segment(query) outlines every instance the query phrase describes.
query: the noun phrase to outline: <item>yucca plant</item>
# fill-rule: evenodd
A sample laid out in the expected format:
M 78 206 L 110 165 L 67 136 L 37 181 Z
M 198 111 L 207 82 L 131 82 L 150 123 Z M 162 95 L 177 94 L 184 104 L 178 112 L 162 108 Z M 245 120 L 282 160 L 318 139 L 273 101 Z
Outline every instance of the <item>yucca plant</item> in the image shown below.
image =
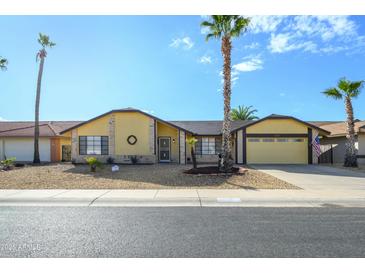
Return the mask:
M 102 166 L 102 163 L 95 157 L 86 157 L 85 160 L 90 167 L 90 171 L 92 172 L 96 172 L 96 168 Z
M 194 137 L 190 137 L 186 140 L 189 145 L 190 145 L 191 149 L 191 154 L 193 166 L 194 170 L 195 169 L 197 168 L 197 164 L 195 150 L 195 144 L 199 141 Z

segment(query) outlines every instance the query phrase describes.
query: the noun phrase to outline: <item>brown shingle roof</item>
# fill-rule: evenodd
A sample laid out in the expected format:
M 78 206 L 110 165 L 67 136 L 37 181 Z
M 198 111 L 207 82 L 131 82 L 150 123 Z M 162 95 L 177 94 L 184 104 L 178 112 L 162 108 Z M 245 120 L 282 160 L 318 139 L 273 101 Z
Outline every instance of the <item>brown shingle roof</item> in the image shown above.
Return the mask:
M 330 132 L 331 132 L 331 135 L 329 137 L 341 136 L 345 136 L 347 131 L 346 127 L 346 122 L 331 122 L 333 123 L 329 123 L 321 125 L 320 126 L 321 128 Z M 355 122 L 355 131 L 356 135 L 359 131 L 361 132 L 365 132 L 364 130 L 365 128 L 365 121 L 359 121 L 359 120 Z M 320 122 L 315 122 L 318 123 Z
M 32 137 L 34 134 L 34 122 L 25 121 L 19 122 L 11 122 L 7 121 L 5 122 L 0 122 L 0 137 Z M 59 135 L 61 131 L 80 123 L 80 121 L 41 121 L 39 124 L 40 133 L 40 137 L 51 137 Z
M 222 133 L 222 129 L 223 121 L 222 121 L 216 120 L 218 121 L 169 121 L 170 123 L 180 127 L 194 133 L 194 134 L 201 135 L 221 135 Z M 245 120 L 240 120 L 238 121 L 232 121 L 231 124 L 231 129 L 232 131 L 236 129 L 254 122 L 255 121 Z

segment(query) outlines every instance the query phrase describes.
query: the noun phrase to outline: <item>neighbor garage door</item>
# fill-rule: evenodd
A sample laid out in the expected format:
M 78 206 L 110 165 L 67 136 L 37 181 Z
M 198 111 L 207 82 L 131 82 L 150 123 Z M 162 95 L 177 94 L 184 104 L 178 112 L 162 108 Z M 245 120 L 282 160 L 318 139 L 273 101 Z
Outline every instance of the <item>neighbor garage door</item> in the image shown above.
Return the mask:
M 5 138 L 4 141 L 4 150 L 6 157 L 10 158 L 15 156 L 17 161 L 32 161 L 34 152 L 34 143 L 33 138 Z M 42 162 L 50 162 L 50 140 L 47 138 L 40 138 L 39 144 L 40 158 Z
M 250 164 L 308 164 L 308 143 L 307 138 L 300 137 L 302 138 L 247 138 L 246 144 L 247 152 L 247 163 Z

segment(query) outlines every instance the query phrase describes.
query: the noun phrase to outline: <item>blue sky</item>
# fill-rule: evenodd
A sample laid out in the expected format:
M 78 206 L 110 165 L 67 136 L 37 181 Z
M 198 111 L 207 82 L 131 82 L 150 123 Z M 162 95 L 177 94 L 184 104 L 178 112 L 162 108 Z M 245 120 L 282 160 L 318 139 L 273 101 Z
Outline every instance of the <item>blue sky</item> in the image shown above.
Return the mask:
M 0 16 L 0 54 L 9 60 L 8 70 L 0 73 L 0 120 L 34 120 L 34 103 L 38 66 L 35 56 L 38 49 L 37 38 L 39 32 L 48 34 L 57 45 L 49 51 L 45 66 L 41 99 L 41 120 L 85 120 L 110 110 L 129 106 L 141 109 L 166 120 L 213 120 L 222 118 L 221 70 L 222 60 L 219 41 L 205 41 L 204 33 L 199 24 L 204 18 L 200 16 Z M 254 16 L 249 31 L 233 42 L 232 60 L 233 70 L 232 108 L 241 105 L 253 105 L 261 118 L 272 113 L 292 115 L 305 120 L 341 120 L 345 118 L 343 103 L 326 98 L 320 92 L 329 87 L 334 86 L 339 78 L 345 76 L 352 80 L 364 79 L 365 49 L 365 17 L 327 16 L 318 17 L 306 16 Z M 355 117 L 365 119 L 365 91 L 354 101 Z

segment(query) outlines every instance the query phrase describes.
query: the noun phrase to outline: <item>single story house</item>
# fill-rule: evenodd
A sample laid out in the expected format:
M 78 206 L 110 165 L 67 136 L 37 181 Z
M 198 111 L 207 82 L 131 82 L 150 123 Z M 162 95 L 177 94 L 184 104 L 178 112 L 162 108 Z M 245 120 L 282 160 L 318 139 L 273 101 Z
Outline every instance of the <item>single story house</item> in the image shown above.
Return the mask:
M 222 121 L 166 121 L 137 109 L 127 108 L 110 111 L 84 122 L 43 122 L 41 128 L 43 127 L 41 161 L 51 161 L 70 160 L 76 163 L 85 163 L 85 157 L 92 155 L 104 162 L 111 158 L 117 163 L 131 163 L 131 159 L 136 156 L 138 163 L 174 163 L 185 164 L 191 162 L 191 148 L 185 139 L 194 135 L 198 140 L 195 147 L 198 163 L 217 163 L 222 141 Z M 312 141 L 316 135 L 325 136 L 331 133 L 315 124 L 302 121 L 294 117 L 281 115 L 271 115 L 261 119 L 250 121 L 233 121 L 231 130 L 232 140 L 232 158 L 236 164 L 255 164 L 259 163 L 282 164 L 308 164 L 317 163 L 317 158 L 313 152 Z M 4 123 L 0 123 L 0 145 L 3 139 L 3 148 L 0 152 L 0 156 L 15 157 L 19 160 L 31 160 L 33 150 L 32 137 L 34 129 L 32 123 L 24 125 L 24 129 L 30 127 L 26 135 L 27 140 L 17 139 L 22 137 L 16 134 L 22 132 L 21 128 L 13 130 L 13 138 L 2 129 Z M 65 151 L 71 151 L 66 158 Z M 10 142 L 19 142 L 15 145 Z
M 34 122 L 14 122 L 0 121 L 0 160 L 7 158 L 16 157 L 17 161 L 22 162 L 29 162 L 33 160 L 34 148 Z M 39 148 L 41 161 L 44 162 L 71 161 L 71 141 L 67 135 L 60 136 L 60 132 L 81 122 L 78 121 L 74 122 L 70 121 L 65 122 L 61 121 L 54 122 L 48 121 L 41 121 L 39 126 L 40 131 Z
M 321 151 L 323 152 L 319 160 L 326 163 L 343 163 L 346 149 L 346 144 L 347 140 L 346 138 L 347 126 L 346 122 L 341 121 L 333 122 L 322 122 L 311 122 L 325 130 L 330 132 L 330 135 L 324 136 L 321 140 Z M 355 122 L 355 144 L 357 151 L 358 162 L 361 164 L 365 164 L 365 121 L 357 120 Z

